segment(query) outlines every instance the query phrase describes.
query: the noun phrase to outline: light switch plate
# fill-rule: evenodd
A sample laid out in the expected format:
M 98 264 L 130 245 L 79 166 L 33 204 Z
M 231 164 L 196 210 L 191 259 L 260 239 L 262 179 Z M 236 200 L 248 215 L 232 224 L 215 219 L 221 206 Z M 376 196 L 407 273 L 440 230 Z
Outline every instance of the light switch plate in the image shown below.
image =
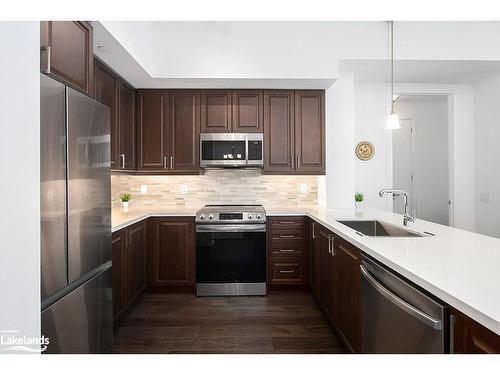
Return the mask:
M 299 190 L 301 194 L 306 194 L 308 189 L 307 188 L 307 184 L 301 183 L 299 186 Z
M 180 190 L 181 194 L 187 194 L 188 192 L 188 186 L 184 184 L 180 184 Z
M 141 185 L 140 188 L 140 194 L 143 195 L 148 193 L 148 185 Z

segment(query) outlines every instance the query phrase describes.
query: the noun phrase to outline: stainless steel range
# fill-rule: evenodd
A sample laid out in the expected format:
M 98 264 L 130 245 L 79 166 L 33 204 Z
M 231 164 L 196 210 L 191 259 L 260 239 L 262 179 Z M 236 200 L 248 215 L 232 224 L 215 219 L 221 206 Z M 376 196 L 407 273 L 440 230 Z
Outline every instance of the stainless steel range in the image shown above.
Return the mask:
M 266 214 L 262 205 L 207 205 L 196 213 L 196 258 L 197 296 L 246 295 L 266 295 Z

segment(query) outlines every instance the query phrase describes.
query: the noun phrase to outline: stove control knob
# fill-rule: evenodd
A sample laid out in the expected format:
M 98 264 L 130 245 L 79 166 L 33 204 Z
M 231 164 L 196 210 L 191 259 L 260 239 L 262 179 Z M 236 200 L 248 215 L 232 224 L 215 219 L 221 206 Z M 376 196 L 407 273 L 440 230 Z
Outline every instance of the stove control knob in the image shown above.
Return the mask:
M 201 214 L 199 218 L 201 219 L 199 220 L 203 220 L 207 217 L 206 216 L 205 214 Z
M 259 214 L 257 214 L 256 217 L 256 219 L 260 220 L 261 218 L 262 220 L 262 216 Z
M 214 219 L 214 215 L 212 214 L 211 213 L 208 217 L 209 220 L 213 220 Z
M 248 219 L 253 219 L 253 215 L 251 214 L 249 214 L 248 217 Z

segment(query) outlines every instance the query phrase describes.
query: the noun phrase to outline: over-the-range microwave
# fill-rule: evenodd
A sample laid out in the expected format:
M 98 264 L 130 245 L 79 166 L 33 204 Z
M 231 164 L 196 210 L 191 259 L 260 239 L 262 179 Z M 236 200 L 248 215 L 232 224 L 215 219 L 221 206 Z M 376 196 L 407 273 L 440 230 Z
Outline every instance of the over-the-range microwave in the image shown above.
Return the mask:
M 200 166 L 204 168 L 218 167 L 221 168 L 238 167 L 242 168 L 247 167 L 255 167 L 259 168 L 263 167 L 263 133 L 202 133 L 200 136 Z

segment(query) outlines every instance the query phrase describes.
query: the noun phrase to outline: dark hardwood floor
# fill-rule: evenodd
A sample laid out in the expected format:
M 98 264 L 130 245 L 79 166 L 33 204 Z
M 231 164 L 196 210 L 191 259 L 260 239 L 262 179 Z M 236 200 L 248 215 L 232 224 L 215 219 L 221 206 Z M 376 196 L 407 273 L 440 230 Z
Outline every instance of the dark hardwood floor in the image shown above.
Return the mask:
M 186 294 L 156 294 L 146 293 L 132 310 L 120 323 L 114 335 L 114 353 L 123 353 L 263 353 L 344 353 L 343 349 L 311 294 L 307 292 L 271 292 L 267 297 L 197 297 Z

